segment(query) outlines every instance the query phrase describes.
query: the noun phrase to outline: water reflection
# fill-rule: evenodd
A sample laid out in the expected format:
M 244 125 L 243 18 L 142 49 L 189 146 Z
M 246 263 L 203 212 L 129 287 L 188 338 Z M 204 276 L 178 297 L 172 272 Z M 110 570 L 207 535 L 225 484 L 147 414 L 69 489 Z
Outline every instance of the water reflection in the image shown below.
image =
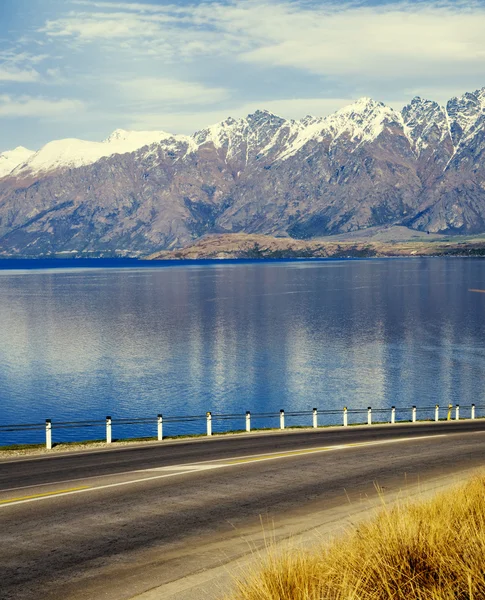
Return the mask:
M 485 262 L 479 260 L 420 259 L 302 263 L 268 263 L 146 269 L 73 270 L 17 273 L 0 271 L 0 394 L 2 423 L 43 421 L 47 416 L 55 420 L 135 416 L 189 414 L 277 411 L 281 408 L 300 410 L 349 407 L 432 406 L 436 403 L 485 404 L 483 387 L 485 295 L 470 293 L 467 289 L 485 287 Z

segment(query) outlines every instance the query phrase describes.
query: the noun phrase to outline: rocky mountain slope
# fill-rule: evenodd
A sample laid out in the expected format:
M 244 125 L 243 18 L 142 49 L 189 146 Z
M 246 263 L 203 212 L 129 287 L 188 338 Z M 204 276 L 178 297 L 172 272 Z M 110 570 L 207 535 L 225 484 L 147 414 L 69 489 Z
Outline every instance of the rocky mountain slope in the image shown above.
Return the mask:
M 35 153 L 21 148 L 0 155 L 0 254 L 40 255 L 54 253 L 120 253 L 141 254 L 188 245 L 206 233 L 243 233 L 307 239 L 382 225 L 402 225 L 422 231 L 471 234 L 485 231 L 485 88 L 450 100 L 445 107 L 417 97 L 400 112 L 366 97 L 326 118 L 306 117 L 300 121 L 286 120 L 266 111 L 257 111 L 244 119 L 229 119 L 189 136 L 176 136 L 162 132 L 127 132 L 118 130 L 102 143 L 67 140 L 51 142 Z

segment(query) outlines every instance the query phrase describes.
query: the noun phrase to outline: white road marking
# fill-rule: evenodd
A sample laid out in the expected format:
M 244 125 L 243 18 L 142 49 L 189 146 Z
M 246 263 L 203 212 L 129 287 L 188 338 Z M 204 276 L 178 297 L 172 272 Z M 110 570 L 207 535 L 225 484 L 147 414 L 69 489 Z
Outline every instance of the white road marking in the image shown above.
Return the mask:
M 85 481 L 107 477 L 112 477 L 128 475 L 135 473 L 166 470 L 174 471 L 172 470 L 195 469 L 198 465 L 211 464 L 218 462 L 226 462 L 229 460 L 236 460 L 261 456 L 268 456 L 268 452 L 263 454 L 242 456 L 229 459 L 215 459 L 182 465 L 171 465 L 163 467 L 159 467 L 143 469 L 138 469 L 116 473 L 112 473 L 60 480 L 58 481 L 6 488 L 0 491 L 2 493 L 26 489 L 31 489 L 39 487 L 44 487 L 56 485 L 61 485 L 78 481 Z M 425 436 L 419 436 L 411 438 L 398 438 L 391 440 L 385 440 L 378 442 L 365 442 L 353 444 L 368 444 L 387 443 L 450 436 L 483 434 L 485 431 L 472 431 L 470 432 L 458 432 L 454 433 Z M 353 446 L 351 445 L 341 445 L 324 447 L 334 450 L 340 449 Z M 279 458 L 279 454 L 285 452 L 283 451 L 273 458 Z M 21 461 L 9 461 L 9 463 Z M 308 452 L 312 449 L 307 449 Z
M 220 467 L 226 466 L 222 464 L 220 465 L 204 464 L 193 463 L 186 465 L 178 465 L 159 467 L 138 470 L 131 473 L 156 472 L 178 471 L 182 472 L 189 471 L 187 472 L 209 470 Z M 213 461 L 207 461 L 210 462 L 216 462 L 215 460 Z M 224 461 L 227 462 L 227 459 Z
M 151 481 L 214 469 L 231 467 L 250 464 L 252 462 L 262 462 L 286 458 L 296 457 L 339 450 L 376 446 L 402 442 L 416 441 L 446 437 L 455 434 L 437 434 L 439 435 L 422 436 L 365 442 L 344 444 L 306 449 L 259 454 L 200 462 L 187 465 L 161 467 L 150 469 L 134 471 L 131 473 L 154 472 L 163 472 L 163 474 L 107 484 L 100 485 L 72 491 L 62 492 L 56 495 L 49 496 L 20 498 L 12 501 L 7 504 L 0 505 L 0 510 L 21 504 L 49 500 L 66 496 L 91 492 Z M 43 484 L 47 487 L 55 484 Z

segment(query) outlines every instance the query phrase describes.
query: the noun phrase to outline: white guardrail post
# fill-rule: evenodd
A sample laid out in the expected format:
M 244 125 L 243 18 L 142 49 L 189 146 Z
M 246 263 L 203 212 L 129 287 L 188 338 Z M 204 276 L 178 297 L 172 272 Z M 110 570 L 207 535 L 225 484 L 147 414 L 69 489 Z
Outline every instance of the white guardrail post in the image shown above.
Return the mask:
M 158 414 L 157 419 L 157 437 L 158 441 L 162 441 L 163 439 L 163 418 L 162 414 Z
M 46 419 L 45 425 L 46 427 L 46 449 L 51 450 L 52 448 L 52 423 L 50 419 Z
M 45 419 L 45 441 L 46 449 L 51 450 L 53 446 L 52 437 L 52 423 L 51 419 Z M 460 404 L 455 405 L 449 404 L 446 416 L 446 420 L 460 420 Z M 112 444 L 112 416 L 106 416 L 106 444 Z M 158 441 L 163 441 L 163 418 L 162 414 L 157 414 L 157 435 Z M 206 414 L 207 436 L 212 436 L 212 414 L 209 410 Z M 245 428 L 246 432 L 251 432 L 251 412 L 246 410 L 245 419 Z M 312 408 L 312 427 L 318 429 L 318 408 Z M 279 412 L 280 421 L 279 426 L 280 430 L 285 430 L 285 412 L 283 408 Z M 348 428 L 348 409 L 345 405 L 343 408 L 343 426 Z M 439 423 L 440 417 L 440 405 L 436 404 L 434 408 L 434 421 Z M 470 420 L 477 420 L 476 405 L 471 403 L 470 412 Z M 396 424 L 396 407 L 392 405 L 391 410 L 390 424 Z M 417 423 L 417 406 L 412 405 L 412 423 Z M 367 424 L 372 426 L 372 407 L 368 407 L 367 412 Z M 364 412 L 359 409 L 357 412 Z
M 112 442 L 112 421 L 111 416 L 107 416 L 106 419 L 106 443 L 111 444 Z

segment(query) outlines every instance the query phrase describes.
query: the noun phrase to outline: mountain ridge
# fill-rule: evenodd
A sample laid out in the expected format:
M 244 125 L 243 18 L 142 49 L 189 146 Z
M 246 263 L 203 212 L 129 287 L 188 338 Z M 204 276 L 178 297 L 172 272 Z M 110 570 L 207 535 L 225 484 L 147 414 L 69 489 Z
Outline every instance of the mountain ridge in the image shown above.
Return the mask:
M 42 255 L 58 252 L 126 252 L 136 255 L 188 245 L 207 233 L 241 233 L 283 236 L 301 239 L 350 232 L 381 225 L 401 225 L 422 231 L 471 234 L 485 231 L 485 88 L 450 99 L 445 107 L 417 96 L 400 111 L 366 97 L 326 117 L 307 116 L 300 120 L 288 120 L 261 109 L 241 119 L 228 118 L 188 136 L 160 132 L 133 132 L 117 130 L 102 142 L 63 140 L 51 142 L 35 153 L 31 152 L 7 174 L 1 177 L 4 152 L 0 156 L 0 253 Z

